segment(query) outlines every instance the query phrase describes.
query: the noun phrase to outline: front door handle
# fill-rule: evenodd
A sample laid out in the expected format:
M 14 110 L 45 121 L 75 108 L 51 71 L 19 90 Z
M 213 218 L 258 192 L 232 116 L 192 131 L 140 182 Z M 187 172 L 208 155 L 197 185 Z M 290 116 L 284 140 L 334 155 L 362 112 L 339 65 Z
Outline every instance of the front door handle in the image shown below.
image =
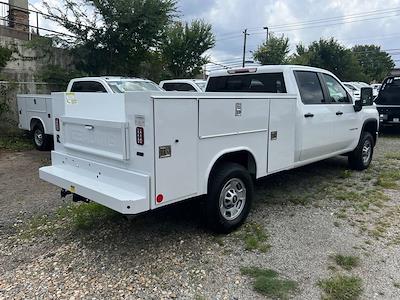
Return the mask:
M 314 117 L 314 114 L 310 113 L 308 113 L 303 116 L 306 118 L 310 118 Z
M 337 114 L 335 115 L 339 115 L 337 116 L 342 115 L 343 115 L 343 112 L 339 111 L 335 113 Z

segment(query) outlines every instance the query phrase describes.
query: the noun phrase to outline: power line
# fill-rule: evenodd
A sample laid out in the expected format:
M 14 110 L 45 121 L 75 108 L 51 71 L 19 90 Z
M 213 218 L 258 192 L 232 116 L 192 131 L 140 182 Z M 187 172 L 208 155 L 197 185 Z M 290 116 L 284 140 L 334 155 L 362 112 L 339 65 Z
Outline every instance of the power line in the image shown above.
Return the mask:
M 349 23 L 365 21 L 379 19 L 383 17 L 387 14 L 397 12 L 395 15 L 385 17 L 391 17 L 398 16 L 400 9 L 400 7 L 390 8 L 390 9 L 370 11 L 362 13 L 340 16 L 322 19 L 317 19 L 306 21 L 294 23 L 290 23 L 278 25 L 274 25 L 268 26 L 270 30 L 277 29 L 282 29 L 276 32 L 283 32 L 292 31 L 311 28 L 316 28 L 325 26 L 329 26 L 340 25 Z M 217 39 L 217 42 L 231 39 L 235 39 L 241 36 L 241 34 L 235 34 L 237 35 L 230 34 L 226 34 L 227 38 Z M 256 31 L 251 33 L 252 35 L 265 34 L 265 32 Z M 369 18 L 365 18 L 366 16 L 370 16 L 373 15 L 382 15 L 378 17 Z M 342 20 L 341 22 L 332 23 L 332 22 Z M 360 18 L 362 19 L 351 20 L 355 18 Z M 225 35 L 220 35 L 223 37 Z

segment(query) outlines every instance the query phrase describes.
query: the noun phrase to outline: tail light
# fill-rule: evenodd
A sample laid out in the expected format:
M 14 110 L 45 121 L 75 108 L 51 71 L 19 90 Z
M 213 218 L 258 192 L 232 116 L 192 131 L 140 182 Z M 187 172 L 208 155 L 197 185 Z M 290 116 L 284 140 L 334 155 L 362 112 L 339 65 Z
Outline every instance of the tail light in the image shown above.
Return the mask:
M 56 131 L 60 131 L 60 123 L 59 118 L 55 118 L 55 127 Z
M 144 145 L 144 128 L 142 127 L 136 127 L 136 143 L 139 145 Z

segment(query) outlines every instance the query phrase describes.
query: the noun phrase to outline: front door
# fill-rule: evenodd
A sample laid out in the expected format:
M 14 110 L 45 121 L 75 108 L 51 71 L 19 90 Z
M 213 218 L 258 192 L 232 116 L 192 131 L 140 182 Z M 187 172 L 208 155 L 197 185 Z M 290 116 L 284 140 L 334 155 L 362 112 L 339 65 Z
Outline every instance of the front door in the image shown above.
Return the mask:
M 310 71 L 295 71 L 295 75 L 297 82 L 302 102 L 300 110 L 300 114 L 298 123 L 300 136 L 300 161 L 316 158 L 332 153 L 335 146 L 331 137 L 332 129 L 335 125 L 336 115 L 332 113 L 329 101 L 325 96 L 321 79 L 318 73 Z
M 357 140 L 357 136 L 359 131 L 359 125 L 358 116 L 354 109 L 351 98 L 337 79 L 330 75 L 322 73 L 321 76 L 323 80 L 330 103 L 330 113 L 335 119 L 335 126 L 332 127 L 331 132 L 331 136 L 334 141 L 334 147 L 332 150 L 338 151 L 347 150 L 353 145 L 355 140 Z

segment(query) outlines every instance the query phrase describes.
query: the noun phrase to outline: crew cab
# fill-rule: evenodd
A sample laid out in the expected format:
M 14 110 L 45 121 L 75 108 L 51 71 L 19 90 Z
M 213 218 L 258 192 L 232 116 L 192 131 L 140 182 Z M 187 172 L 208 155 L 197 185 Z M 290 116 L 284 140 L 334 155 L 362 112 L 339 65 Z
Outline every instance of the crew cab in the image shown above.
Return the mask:
M 209 77 L 205 93 L 170 92 L 152 91 L 118 94 L 74 93 L 56 93 L 52 95 L 54 120 L 55 148 L 52 152 L 52 165 L 40 168 L 40 178 L 60 187 L 62 196 L 73 194 L 73 200 L 91 200 L 124 214 L 132 215 L 159 208 L 191 198 L 204 199 L 208 225 L 216 231 L 229 232 L 243 223 L 249 213 L 254 193 L 254 180 L 282 171 L 298 167 L 338 155 L 346 155 L 352 168 L 359 170 L 367 169 L 370 164 L 377 138 L 378 122 L 378 113 L 372 102 L 372 90 L 367 88 L 361 90 L 361 100 L 354 101 L 335 75 L 325 70 L 301 66 L 266 66 L 257 68 L 235 69 L 213 73 Z
M 389 125 L 400 125 L 400 77 L 391 76 L 391 77 L 386 78 L 383 82 L 378 95 L 375 101 L 379 114 L 380 120 L 380 124 L 384 126 Z
M 205 80 L 197 79 L 174 79 L 170 80 L 165 80 L 160 82 L 159 86 L 165 90 L 168 91 L 184 91 L 203 92 L 205 88 L 206 82 Z
M 22 95 L 17 95 L 17 100 L 19 115 L 19 128 L 25 130 L 32 132 L 33 143 L 38 150 L 47 150 L 51 146 L 53 131 L 52 106 L 52 95 Z M 107 93 L 111 94 L 118 93 L 123 93 L 127 91 L 163 91 L 155 83 L 149 80 L 137 78 L 130 78 L 109 76 L 107 77 L 86 77 L 73 79 L 68 83 L 67 92 L 78 92 Z

